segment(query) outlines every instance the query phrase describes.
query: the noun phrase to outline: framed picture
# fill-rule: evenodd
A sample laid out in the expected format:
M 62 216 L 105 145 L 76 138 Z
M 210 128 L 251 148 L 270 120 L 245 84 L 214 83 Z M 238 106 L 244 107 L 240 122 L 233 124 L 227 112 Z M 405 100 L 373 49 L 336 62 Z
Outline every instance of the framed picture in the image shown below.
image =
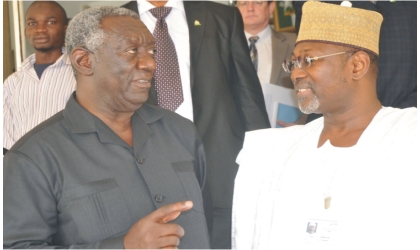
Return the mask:
M 276 31 L 283 32 L 296 32 L 294 24 L 295 22 L 295 12 L 293 8 L 292 1 L 274 1 L 276 5 L 274 10 L 273 17 L 273 22 L 274 28 Z

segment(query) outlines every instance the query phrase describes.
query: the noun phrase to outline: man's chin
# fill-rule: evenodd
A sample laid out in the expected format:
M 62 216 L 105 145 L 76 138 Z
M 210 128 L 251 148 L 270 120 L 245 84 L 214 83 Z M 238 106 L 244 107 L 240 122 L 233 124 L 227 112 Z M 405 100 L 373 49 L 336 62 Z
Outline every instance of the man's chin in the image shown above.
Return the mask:
M 48 47 L 38 46 L 34 46 L 35 51 L 44 53 L 48 52 L 53 51 L 53 47 Z

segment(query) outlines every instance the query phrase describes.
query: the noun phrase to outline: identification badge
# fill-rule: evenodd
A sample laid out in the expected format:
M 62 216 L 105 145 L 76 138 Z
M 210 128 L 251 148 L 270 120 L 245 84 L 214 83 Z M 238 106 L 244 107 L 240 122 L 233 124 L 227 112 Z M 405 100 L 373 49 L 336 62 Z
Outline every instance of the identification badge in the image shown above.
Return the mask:
M 304 228 L 302 228 L 302 232 L 303 230 L 305 235 L 304 238 L 306 243 L 311 245 L 328 246 L 334 246 L 337 239 L 338 222 L 330 220 L 323 220 L 311 219 L 306 221 L 307 222 Z

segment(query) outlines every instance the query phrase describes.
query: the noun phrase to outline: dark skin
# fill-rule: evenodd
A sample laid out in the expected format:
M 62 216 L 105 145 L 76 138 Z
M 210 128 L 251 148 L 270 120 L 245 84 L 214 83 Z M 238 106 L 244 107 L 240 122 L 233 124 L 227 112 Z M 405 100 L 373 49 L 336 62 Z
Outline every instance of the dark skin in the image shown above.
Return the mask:
M 302 99 L 301 105 L 308 105 L 309 101 L 316 95 L 319 101 L 319 106 L 314 112 L 324 114 L 324 127 L 318 142 L 318 147 L 322 146 L 329 139 L 331 144 L 338 147 L 350 147 L 355 145 L 365 130 L 382 106 L 377 97 L 376 92 L 376 73 L 371 68 L 369 55 L 366 52 L 360 51 L 353 54 L 350 53 L 324 58 L 314 62 L 310 67 L 305 70 L 297 68 L 293 71 L 291 77 L 297 91 L 298 98 Z M 293 52 L 293 58 L 307 55 L 311 57 L 331 54 L 343 51 L 343 47 L 324 43 L 308 42 L 298 43 Z
M 133 137 L 131 121 L 135 111 L 141 107 L 148 97 L 148 91 L 151 86 L 150 81 L 157 66 L 154 59 L 155 43 L 154 38 L 145 25 L 138 19 L 132 17 L 122 16 L 117 17 L 113 16 L 102 19 L 100 28 L 104 30 L 106 34 L 103 43 L 97 52 L 98 58 L 84 48 L 75 46 L 71 54 L 72 64 L 76 69 L 78 75 L 76 93 L 76 101 L 88 111 L 100 119 L 129 145 L 133 147 Z M 161 248 L 177 248 L 184 233 L 184 229 L 180 226 L 169 222 L 175 219 L 184 211 L 191 209 L 194 204 L 190 201 L 183 201 L 161 207 L 135 223 L 124 237 L 124 247 L 128 249 Z
M 83 65 L 78 74 L 78 82 L 76 92 L 76 98 L 80 105 L 99 118 L 106 124 L 129 145 L 133 147 L 132 137 L 131 118 L 135 111 L 141 107 L 148 97 L 148 91 L 151 86 L 150 81 L 152 79 L 156 66 L 154 58 L 155 42 L 153 37 L 144 25 L 133 18 L 127 17 L 120 17 L 118 18 L 108 17 L 102 20 L 101 28 L 109 32 L 103 44 L 97 53 L 99 61 L 95 59 L 93 54 L 85 52 L 86 50 L 79 48 L 73 49 L 73 55 L 79 63 Z
M 28 9 L 25 16 L 25 35 L 35 50 L 36 64 L 41 64 L 54 63 L 62 54 L 62 48 L 64 44 L 65 34 L 67 27 L 65 14 L 59 6 L 53 2 L 43 1 L 36 1 Z

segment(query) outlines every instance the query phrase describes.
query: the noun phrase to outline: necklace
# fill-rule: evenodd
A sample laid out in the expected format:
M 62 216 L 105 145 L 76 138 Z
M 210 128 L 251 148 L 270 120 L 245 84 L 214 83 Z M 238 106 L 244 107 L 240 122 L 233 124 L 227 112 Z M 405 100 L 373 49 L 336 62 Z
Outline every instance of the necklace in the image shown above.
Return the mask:
M 331 189 L 334 183 L 337 173 L 341 166 L 337 160 L 339 158 L 343 159 L 347 156 L 351 155 L 352 148 L 344 148 L 334 147 L 328 139 L 323 146 L 323 153 L 320 153 L 327 157 L 323 159 L 323 163 L 321 163 L 325 166 L 332 165 L 330 178 L 325 180 L 328 184 L 325 190 L 324 197 L 324 209 L 326 210 L 330 208 L 331 206 L 332 194 Z

